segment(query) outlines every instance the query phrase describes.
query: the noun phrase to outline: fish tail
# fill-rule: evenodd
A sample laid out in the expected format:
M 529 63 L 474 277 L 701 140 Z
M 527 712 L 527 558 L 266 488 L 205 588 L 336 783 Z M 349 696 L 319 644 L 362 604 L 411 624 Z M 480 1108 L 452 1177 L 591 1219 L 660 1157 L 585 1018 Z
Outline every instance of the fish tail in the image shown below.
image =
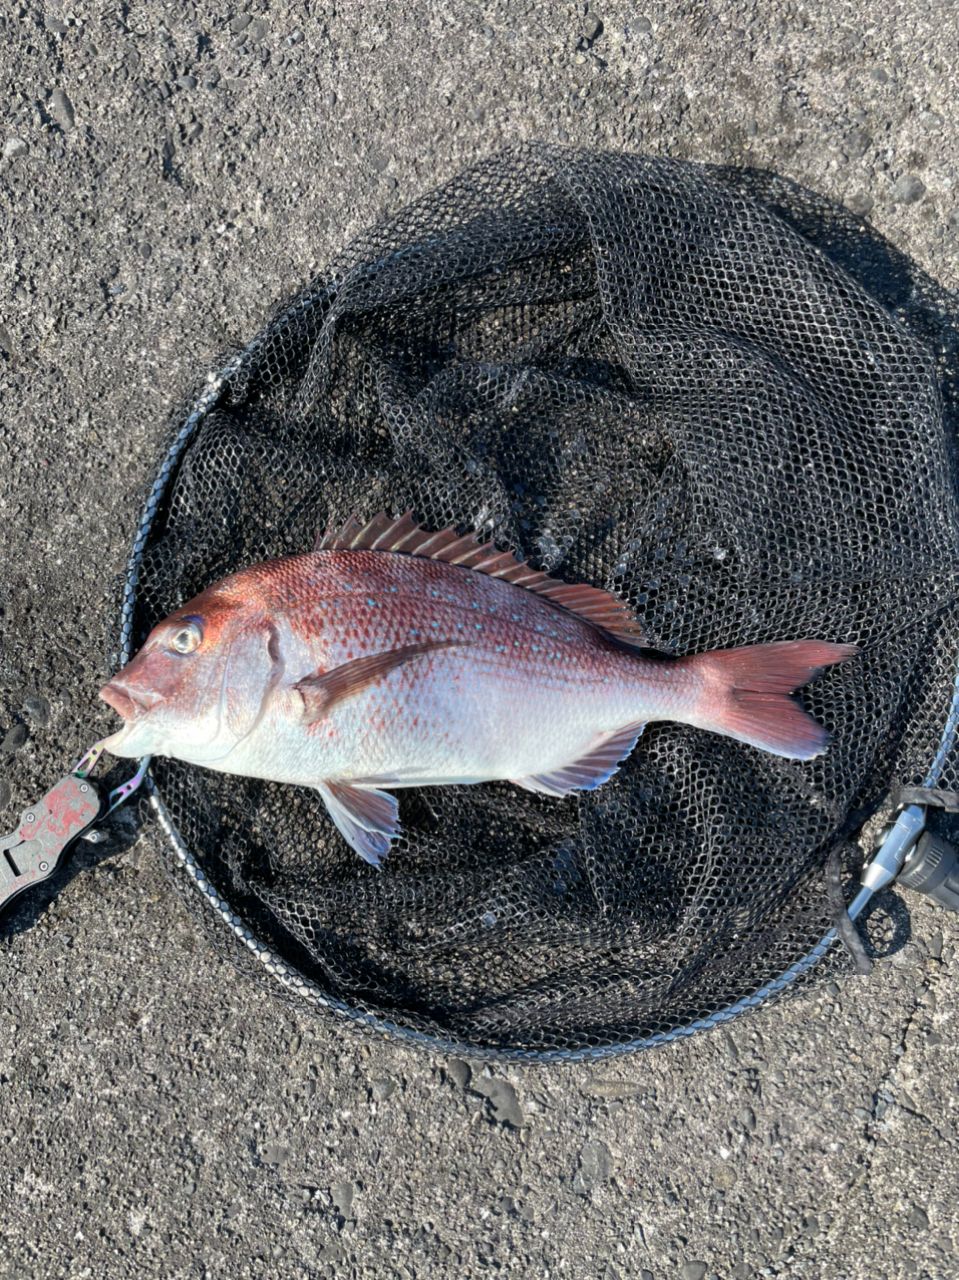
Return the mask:
M 703 682 L 691 723 L 789 759 L 808 760 L 825 751 L 830 734 L 789 695 L 817 677 L 822 671 L 855 655 L 859 650 L 853 645 L 803 639 L 713 651 L 685 661 Z

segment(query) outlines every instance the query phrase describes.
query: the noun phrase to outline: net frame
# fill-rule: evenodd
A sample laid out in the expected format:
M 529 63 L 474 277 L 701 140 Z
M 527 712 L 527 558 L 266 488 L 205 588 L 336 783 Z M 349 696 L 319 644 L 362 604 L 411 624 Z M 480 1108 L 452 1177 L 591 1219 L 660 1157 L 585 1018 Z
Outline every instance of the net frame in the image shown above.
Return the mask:
M 615 1043 L 548 1049 L 493 1046 L 435 1034 L 382 1017 L 335 997 L 260 938 L 209 879 L 176 826 L 154 780 L 149 780 L 150 803 L 167 837 L 177 866 L 200 896 L 200 904 L 236 939 L 239 950 L 256 959 L 256 967 L 303 1004 L 327 1011 L 358 1026 L 446 1052 L 464 1052 L 475 1057 L 540 1062 L 597 1059 L 667 1043 L 728 1022 L 780 995 L 822 966 L 828 958 L 841 960 L 841 948 L 835 928 L 826 932 L 816 945 L 775 979 L 705 1017 L 692 1018 L 680 1025 L 651 1035 Z M 307 289 L 263 327 L 251 342 L 212 375 L 181 421 L 150 491 L 133 542 L 124 585 L 120 619 L 120 659 L 124 662 L 133 654 L 139 573 L 144 552 L 181 458 L 206 417 L 217 407 L 224 389 L 252 366 L 262 345 L 284 325 L 294 328 L 311 309 L 328 305 L 335 286 Z M 959 714 L 959 675 L 950 708 L 944 709 L 942 737 L 923 785 L 936 786 L 952 753 Z M 855 915 L 867 904 L 859 900 Z

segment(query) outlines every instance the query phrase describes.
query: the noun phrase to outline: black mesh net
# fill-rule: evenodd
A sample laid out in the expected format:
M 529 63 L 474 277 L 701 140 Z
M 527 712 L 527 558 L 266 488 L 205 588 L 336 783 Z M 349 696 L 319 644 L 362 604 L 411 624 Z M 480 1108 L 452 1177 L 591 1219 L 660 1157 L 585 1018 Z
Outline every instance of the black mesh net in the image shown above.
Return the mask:
M 894 315 L 901 261 L 887 251 L 872 294 L 841 265 L 860 250 L 861 229 L 773 177 L 629 156 L 530 147 L 485 161 L 365 234 L 257 335 L 170 466 L 148 513 L 131 636 L 134 647 L 158 619 L 222 574 L 267 557 L 310 549 L 317 530 L 349 515 L 413 509 L 423 525 L 478 530 L 555 576 L 611 588 L 637 609 L 652 644 L 673 653 L 810 636 L 861 643 L 863 656 L 810 686 L 801 699 L 836 735 L 827 755 L 807 764 L 785 761 L 678 724 L 652 725 L 616 778 L 596 792 L 557 801 L 502 784 L 401 792 L 404 835 L 379 873 L 362 862 L 336 833 L 316 793 L 158 761 L 156 783 L 174 824 L 213 886 L 267 946 L 339 1007 L 463 1047 L 528 1054 L 625 1046 L 709 1016 L 762 989 L 805 955 L 831 926 L 825 867 L 836 848 L 850 873 L 856 831 L 896 784 L 924 782 L 943 734 L 955 679 L 957 510 L 936 345 L 953 332 L 932 298 Z M 939 785 L 958 782 L 950 761 Z

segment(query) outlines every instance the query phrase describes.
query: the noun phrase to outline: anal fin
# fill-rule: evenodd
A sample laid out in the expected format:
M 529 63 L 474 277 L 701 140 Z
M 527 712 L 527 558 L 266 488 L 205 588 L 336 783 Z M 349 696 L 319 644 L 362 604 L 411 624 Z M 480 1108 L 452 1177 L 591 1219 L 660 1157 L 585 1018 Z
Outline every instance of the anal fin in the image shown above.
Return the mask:
M 546 773 L 510 779 L 514 784 L 528 790 L 556 797 L 562 797 L 578 790 L 594 790 L 609 780 L 617 771 L 621 763 L 628 757 L 645 728 L 645 723 L 633 723 L 601 738 L 585 755 L 559 768 Z
M 374 866 L 379 866 L 391 843 L 399 835 L 401 830 L 396 799 L 387 793 L 374 789 L 352 785 L 346 782 L 324 781 L 317 786 L 334 823 L 349 845 L 365 860 Z

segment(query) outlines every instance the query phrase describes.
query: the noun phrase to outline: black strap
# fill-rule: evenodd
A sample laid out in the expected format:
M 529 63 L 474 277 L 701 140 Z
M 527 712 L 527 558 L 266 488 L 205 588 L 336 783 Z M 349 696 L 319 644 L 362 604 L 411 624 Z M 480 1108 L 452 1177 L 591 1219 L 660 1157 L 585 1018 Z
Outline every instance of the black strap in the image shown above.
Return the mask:
M 952 813 L 959 813 L 959 792 L 950 791 L 937 788 L 913 787 L 905 787 L 900 789 L 896 797 L 896 803 L 903 806 L 911 804 L 936 807 Z
M 825 872 L 827 896 L 833 919 L 833 923 L 839 938 L 852 958 L 857 973 L 864 975 L 871 973 L 874 964 L 866 952 L 863 940 L 848 913 L 842 889 L 841 872 L 840 846 L 836 845 L 832 850 L 826 863 Z

